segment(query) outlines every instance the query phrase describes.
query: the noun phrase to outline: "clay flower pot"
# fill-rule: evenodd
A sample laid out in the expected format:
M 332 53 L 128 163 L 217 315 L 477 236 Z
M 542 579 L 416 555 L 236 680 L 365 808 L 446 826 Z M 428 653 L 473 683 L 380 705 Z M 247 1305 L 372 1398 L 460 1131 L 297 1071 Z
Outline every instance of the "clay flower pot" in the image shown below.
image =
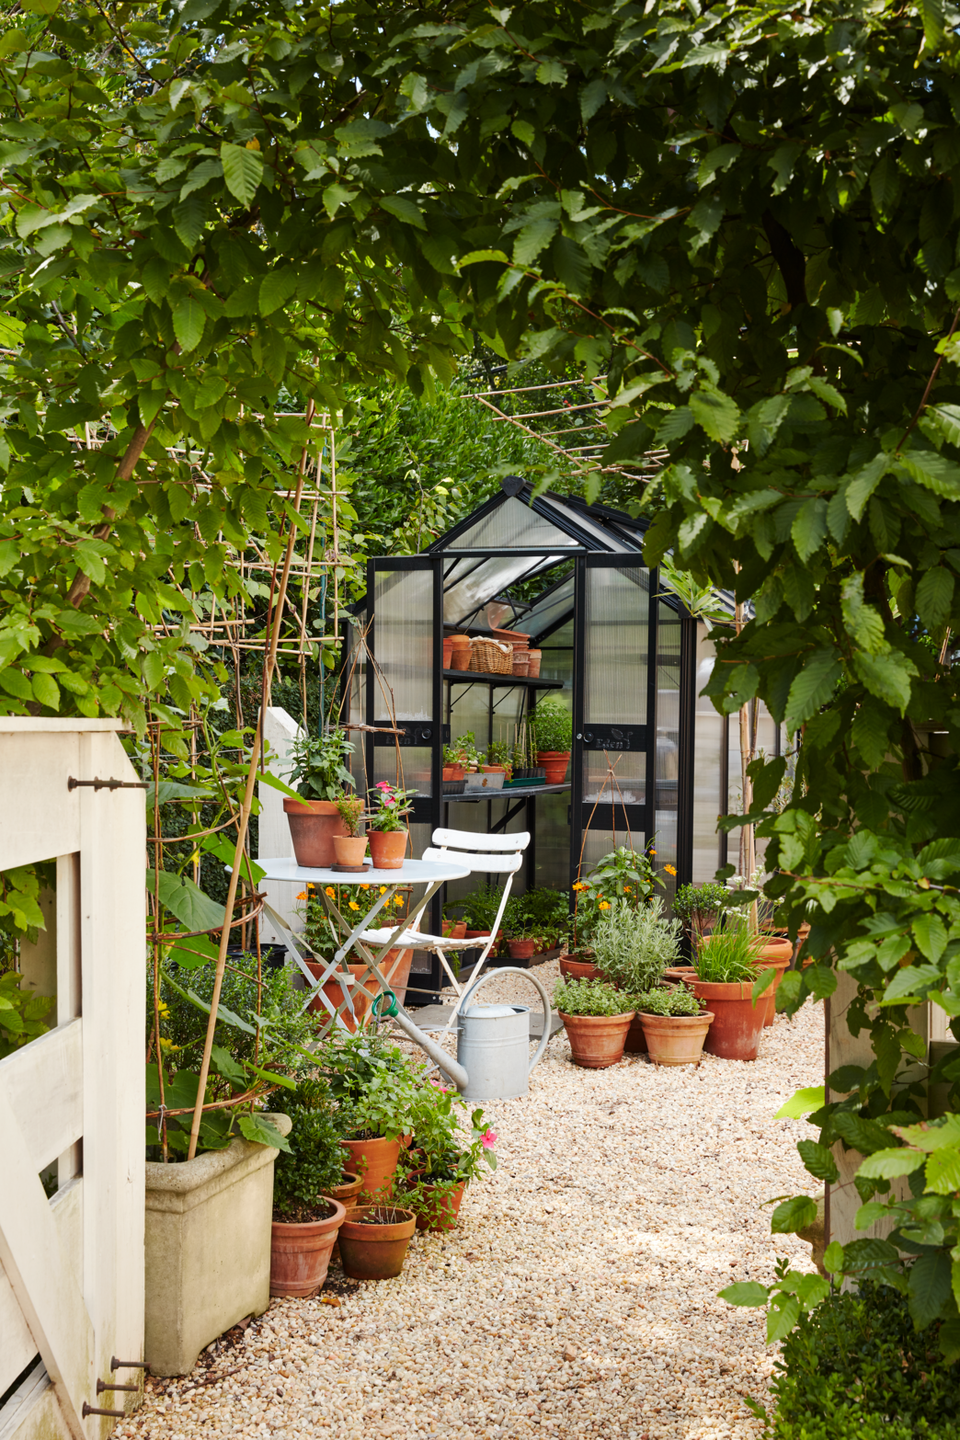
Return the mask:
M 700 981 L 694 974 L 684 980 L 697 998 L 705 1002 L 714 1016 L 703 1049 L 719 1058 L 746 1061 L 756 1061 L 763 1027 L 766 1006 L 761 1001 L 754 1005 L 752 997 L 752 984 L 748 982 L 720 983 Z
M 449 938 L 461 939 L 466 937 L 467 930 L 465 920 L 460 920 L 455 922 L 448 920 L 443 922 L 443 935 Z
M 394 1177 L 397 1169 L 402 1143 L 400 1138 L 392 1140 L 381 1137 L 371 1139 L 341 1140 L 341 1148 L 347 1153 L 346 1168 L 361 1179 L 361 1187 L 358 1198 L 360 1206 L 369 1205 L 372 1201 L 387 1202 L 392 1194 Z
M 286 813 L 297 864 L 306 868 L 328 868 L 336 859 L 333 841 L 335 836 L 346 836 L 346 827 L 334 803 L 326 801 L 283 799 L 283 808 Z
M 354 836 L 333 836 L 333 844 L 337 864 L 357 868 L 362 867 L 367 846 L 367 835 Z
M 416 1222 L 417 1231 L 442 1232 L 452 1230 L 456 1225 L 467 1182 L 463 1179 L 452 1191 L 447 1184 L 423 1184 L 423 1191 L 430 1208 L 429 1212 L 418 1216 Z M 411 1181 L 423 1182 L 423 1171 L 413 1171 L 410 1176 Z
M 350 1278 L 368 1280 L 393 1278 L 401 1273 L 408 1246 L 416 1228 L 416 1219 L 412 1211 L 390 1206 L 365 1206 L 357 1209 L 340 1227 L 339 1238 L 344 1273 Z
M 347 1008 L 340 1016 L 352 1034 L 365 1023 L 375 997 L 380 993 L 381 986 L 365 964 L 347 963 L 350 973 L 355 982 L 365 976 L 360 987 L 348 987 L 335 973 L 322 985 L 322 992 L 334 1009 L 338 1009 L 349 993 L 352 997 L 354 1010 L 353 1016 Z M 393 947 L 386 954 L 378 966 L 400 1003 L 404 1004 L 413 956 L 413 949 Z M 310 1003 L 310 1010 L 318 1014 L 323 1022 L 329 1020 L 329 1013 L 318 995 Z M 307 965 L 315 979 L 319 978 L 326 966 L 315 961 L 307 960 Z
M 537 755 L 537 765 L 544 768 L 546 784 L 562 784 L 565 779 L 570 756 L 570 752 L 540 751 Z
M 507 943 L 509 956 L 512 961 L 529 961 L 535 953 L 537 943 L 535 939 L 512 940 L 508 939 Z
M 654 1064 L 672 1066 L 699 1063 L 707 1034 L 714 1017 L 713 1012 L 708 1011 L 699 1016 L 661 1016 L 641 1012 L 637 1017 L 641 1022 L 650 1059 Z
M 359 1197 L 362 1186 L 362 1177 L 344 1170 L 341 1183 L 331 1189 L 330 1198 L 340 1203 L 348 1214 L 360 1203 Z
M 406 851 L 409 832 L 405 829 L 398 831 L 385 831 L 369 830 L 367 837 L 374 870 L 401 869 Z
M 453 642 L 452 637 L 445 637 L 442 641 L 442 665 L 444 669 L 449 669 L 451 665 L 453 646 Z
M 464 779 L 466 771 L 462 765 L 451 765 L 442 767 L 442 780 L 445 782 L 458 782 Z
M 323 1220 L 300 1223 L 272 1222 L 270 1296 L 312 1296 L 321 1288 L 326 1278 L 332 1249 L 347 1212 L 342 1204 L 329 1197 L 319 1197 L 332 1208 L 332 1214 Z
M 572 1016 L 557 1012 L 564 1024 L 574 1063 L 585 1068 L 606 1068 L 617 1063 L 622 1059 L 626 1037 L 635 1012 L 631 1010 L 616 1016 Z
M 599 977 L 599 968 L 591 961 L 578 959 L 569 954 L 562 954 L 559 961 L 560 972 L 565 978 L 575 980 L 584 979 L 591 980 Z

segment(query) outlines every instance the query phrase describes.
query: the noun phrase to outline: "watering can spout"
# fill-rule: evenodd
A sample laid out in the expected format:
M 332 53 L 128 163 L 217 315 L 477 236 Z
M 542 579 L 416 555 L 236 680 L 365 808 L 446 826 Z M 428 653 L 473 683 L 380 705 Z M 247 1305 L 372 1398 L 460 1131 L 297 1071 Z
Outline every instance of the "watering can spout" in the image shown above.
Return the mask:
M 468 1074 L 465 1068 L 450 1056 L 426 1034 L 417 1027 L 404 1011 L 399 1010 L 390 1017 L 409 1038 L 421 1047 L 428 1056 L 453 1082 L 461 1094 L 468 1086 Z

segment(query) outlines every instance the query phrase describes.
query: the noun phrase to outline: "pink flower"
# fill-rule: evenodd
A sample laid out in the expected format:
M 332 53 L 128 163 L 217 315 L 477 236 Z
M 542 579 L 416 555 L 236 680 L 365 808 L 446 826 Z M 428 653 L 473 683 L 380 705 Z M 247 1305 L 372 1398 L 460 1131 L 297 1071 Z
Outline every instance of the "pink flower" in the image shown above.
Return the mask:
M 392 786 L 387 782 L 377 782 L 376 788 L 383 790 L 390 791 Z
M 484 1149 L 492 1149 L 496 1143 L 498 1137 L 496 1133 L 488 1129 L 480 1135 L 480 1142 Z

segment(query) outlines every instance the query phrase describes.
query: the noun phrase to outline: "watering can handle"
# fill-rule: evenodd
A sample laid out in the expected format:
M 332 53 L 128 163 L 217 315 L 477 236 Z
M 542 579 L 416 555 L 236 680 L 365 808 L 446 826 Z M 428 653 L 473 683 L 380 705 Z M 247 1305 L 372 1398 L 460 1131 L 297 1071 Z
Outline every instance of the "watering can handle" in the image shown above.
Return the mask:
M 456 1015 L 462 1015 L 467 1002 L 483 984 L 492 978 L 514 973 L 527 979 L 537 988 L 543 1003 L 544 1028 L 540 1043 L 528 1067 L 528 1077 L 542 1057 L 551 1037 L 552 1011 L 547 993 L 541 981 L 527 970 L 517 967 L 501 967 L 487 972 L 471 984 L 460 998 L 456 1008 Z

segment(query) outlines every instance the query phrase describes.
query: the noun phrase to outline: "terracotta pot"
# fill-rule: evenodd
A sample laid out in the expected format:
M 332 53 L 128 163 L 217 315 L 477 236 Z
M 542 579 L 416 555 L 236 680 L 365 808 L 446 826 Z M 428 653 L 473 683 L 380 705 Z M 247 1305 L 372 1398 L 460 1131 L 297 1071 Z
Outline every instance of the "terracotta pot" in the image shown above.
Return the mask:
M 528 654 L 529 658 L 528 673 L 528 678 L 538 678 L 540 674 L 541 657 L 542 653 L 540 649 L 529 649 Z
M 449 766 L 444 766 L 442 770 L 442 781 L 458 782 L 463 780 L 466 772 L 464 767 L 460 765 L 453 765 Z
M 620 1015 L 610 1017 L 570 1016 L 557 1011 L 564 1024 L 574 1063 L 586 1068 L 606 1068 L 619 1062 L 623 1055 L 626 1037 L 635 1012 L 631 1010 Z
M 790 965 L 791 954 L 786 957 L 774 960 L 761 957 L 755 962 L 759 971 L 773 969 L 775 973 L 774 981 L 759 999 L 758 1005 L 762 1006 L 764 1011 L 764 1027 L 773 1026 L 776 1010 L 776 992 L 786 970 Z M 788 950 L 792 952 L 792 946 L 787 942 Z
M 448 668 L 462 670 L 469 670 L 472 652 L 472 646 L 469 640 L 458 642 L 458 637 L 454 637 L 451 649 L 451 660 Z
M 491 765 L 485 764 L 480 766 L 482 773 L 500 773 L 507 774 L 507 767 L 502 765 Z
M 515 940 L 508 939 L 507 944 L 510 959 L 516 961 L 530 960 L 535 952 L 536 944 L 536 939 Z
M 367 847 L 367 835 L 353 837 L 347 836 L 333 836 L 333 845 L 337 864 L 355 867 L 362 866 Z
M 339 1239 L 344 1273 L 351 1278 L 369 1280 L 392 1278 L 400 1274 L 410 1240 L 416 1228 L 416 1219 L 412 1211 L 391 1207 L 368 1206 L 359 1208 L 341 1225 Z M 368 1217 L 376 1221 L 379 1214 L 386 1217 L 382 1223 L 364 1224 L 363 1220 Z
M 362 1180 L 358 1203 L 362 1206 L 369 1204 L 372 1200 L 383 1201 L 390 1198 L 401 1149 L 401 1141 L 378 1137 L 373 1139 L 341 1140 L 341 1146 L 348 1154 L 347 1169 Z
M 570 752 L 551 752 L 543 751 L 537 753 L 537 765 L 544 768 L 546 784 L 562 784 L 565 780 L 570 756 Z
M 600 972 L 597 966 L 590 961 L 579 960 L 568 954 L 560 956 L 559 966 L 561 975 L 568 979 L 576 980 L 585 979 L 589 980 L 599 978 Z
M 766 1007 L 761 1003 L 754 1005 L 752 998 L 752 985 L 746 982 L 718 983 L 701 981 L 694 975 L 684 981 L 698 998 L 705 1001 L 714 1018 L 704 1043 L 704 1051 L 720 1058 L 747 1061 L 757 1060 Z
M 695 973 L 692 967 L 688 966 L 676 966 L 665 969 L 662 976 L 665 980 L 674 982 L 687 980 L 693 977 Z
M 409 839 L 408 830 L 398 831 L 369 831 L 367 836 L 374 870 L 401 869 Z
M 302 1223 L 272 1222 L 270 1296 L 311 1296 L 317 1293 L 326 1279 L 332 1249 L 347 1212 L 342 1204 L 329 1197 L 319 1197 L 333 1206 L 334 1213 L 326 1219 Z
M 699 1063 L 708 1031 L 714 1019 L 713 1012 L 708 1011 L 699 1016 L 661 1016 L 642 1013 L 637 1017 L 641 1022 L 650 1059 L 654 1064 L 672 1066 Z
M 625 1053 L 636 1054 L 646 1054 L 648 1050 L 647 1041 L 644 1032 L 640 1015 L 636 1013 L 630 1024 L 624 1046 Z
M 375 997 L 380 991 L 379 983 L 364 964 L 347 963 L 350 973 L 355 981 L 365 976 L 361 988 L 354 988 L 349 992 L 353 997 L 354 1015 L 345 1010 L 341 1017 L 352 1034 L 365 1023 Z M 406 991 L 413 957 L 413 949 L 394 947 L 384 956 L 379 968 L 401 1004 L 405 1002 Z M 344 1001 L 348 992 L 342 980 L 333 975 L 322 985 L 322 993 L 334 1008 L 338 1008 Z M 310 1010 L 320 1015 L 323 1021 L 329 1020 L 329 1012 L 317 996 L 310 1004 Z M 315 979 L 319 978 L 326 966 L 308 959 L 307 964 Z
M 306 868 L 327 868 L 335 862 L 335 854 L 333 842 L 335 836 L 346 836 L 346 827 L 333 802 L 310 800 L 299 801 L 284 797 L 283 805 L 288 821 L 297 864 Z
M 452 637 L 445 637 L 442 642 L 442 664 L 444 669 L 449 669 L 451 665 L 453 646 L 453 641 Z
M 466 922 L 463 920 L 455 922 L 449 921 L 443 921 L 443 935 L 449 938 L 461 939 L 466 937 L 467 931 Z
M 329 1196 L 342 1205 L 347 1213 L 353 1210 L 360 1203 L 359 1196 L 363 1183 L 361 1177 L 344 1170 L 341 1184 L 332 1188 Z
M 432 1209 L 429 1213 L 417 1216 L 416 1227 L 418 1231 L 439 1232 L 453 1230 L 456 1226 L 467 1182 L 463 1180 L 452 1191 L 439 1184 L 423 1184 L 423 1192 Z M 411 1180 L 421 1181 L 423 1172 L 411 1172 Z

